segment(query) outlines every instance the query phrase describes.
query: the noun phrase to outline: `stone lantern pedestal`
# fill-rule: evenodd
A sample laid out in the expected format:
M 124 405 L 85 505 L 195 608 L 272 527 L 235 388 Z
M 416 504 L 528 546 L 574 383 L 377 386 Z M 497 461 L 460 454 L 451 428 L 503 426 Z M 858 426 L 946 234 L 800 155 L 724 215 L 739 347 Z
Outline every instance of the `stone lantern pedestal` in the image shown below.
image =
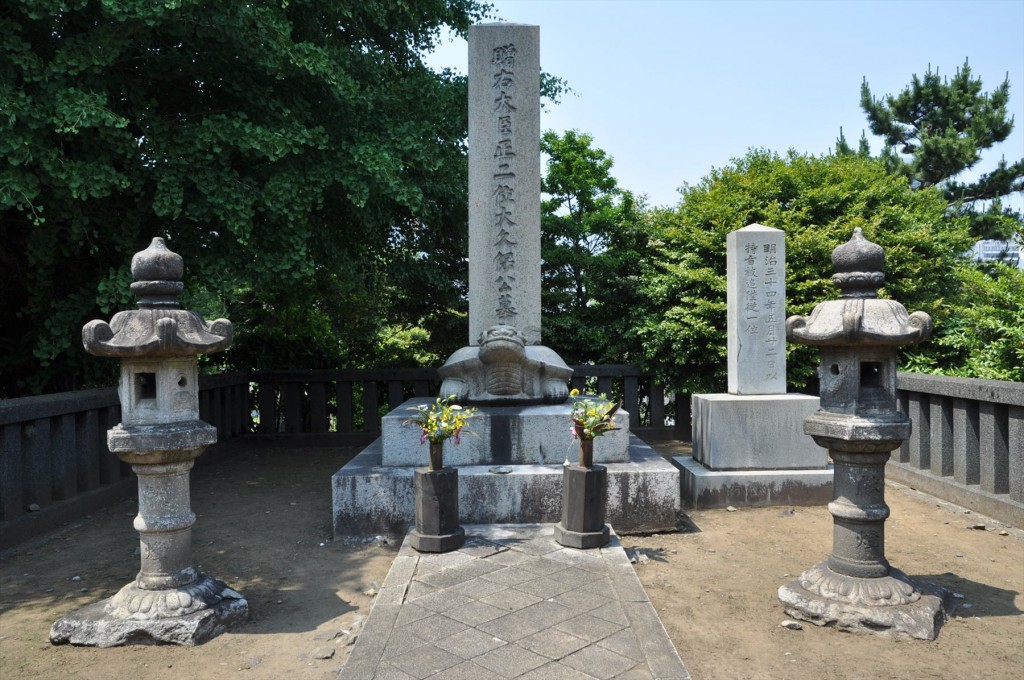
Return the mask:
M 191 645 L 202 643 L 248 617 L 248 601 L 224 583 L 198 571 L 192 561 L 191 530 L 196 518 L 190 507 L 189 473 L 196 458 L 217 439 L 216 428 L 199 420 L 197 354 L 222 350 L 230 344 L 233 332 L 230 322 L 220 319 L 208 324 L 198 314 L 178 308 L 177 297 L 182 289 L 183 259 L 168 250 L 160 238 L 132 259 L 133 290 L 139 297 L 139 309 L 119 313 L 108 323 L 93 320 L 83 328 L 83 344 L 89 353 L 122 358 L 119 392 L 123 422 L 108 431 L 108 448 L 123 461 L 131 464 L 139 479 L 139 512 L 133 523 L 140 536 L 141 568 L 135 579 L 110 598 L 75 611 L 52 624 L 50 642 L 107 647 L 127 644 L 168 643 Z
M 876 299 L 875 290 L 884 281 L 882 248 L 865 240 L 857 228 L 851 241 L 833 251 L 834 283 L 841 288 L 840 299 L 818 304 L 809 317 L 790 317 L 787 321 L 787 337 L 797 343 L 820 346 L 820 410 L 804 420 L 804 432 L 828 452 L 834 463 L 833 499 L 828 506 L 834 522 L 832 555 L 780 588 L 778 596 L 788 615 L 820 625 L 834 625 L 842 630 L 933 640 L 946 617 L 947 593 L 938 587 L 915 582 L 885 559 L 884 524 L 890 513 L 884 498 L 885 465 L 892 451 L 911 435 L 911 420 L 896 407 L 897 346 L 924 341 L 931 334 L 931 317 L 919 311 L 909 315 L 897 301 Z

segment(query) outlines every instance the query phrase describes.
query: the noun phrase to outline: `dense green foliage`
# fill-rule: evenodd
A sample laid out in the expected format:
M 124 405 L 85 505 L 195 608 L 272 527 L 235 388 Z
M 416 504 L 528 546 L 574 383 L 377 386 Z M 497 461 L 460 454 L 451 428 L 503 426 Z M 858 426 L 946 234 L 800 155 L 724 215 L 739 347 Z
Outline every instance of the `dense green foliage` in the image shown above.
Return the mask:
M 420 59 L 447 26 L 463 33 L 486 9 L 475 0 L 326 2 L 73 0 L 63 3 L 23 0 L 0 9 L 0 183 L 2 326 L 0 333 L 0 394 L 72 388 L 107 377 L 94 374 L 105 363 L 86 356 L 79 346 L 83 322 L 129 306 L 129 258 L 159 234 L 186 259 L 187 303 L 209 315 L 227 315 L 242 329 L 235 347 L 222 360 L 226 366 L 316 367 L 373 363 L 380 339 L 404 338 L 387 351 L 414 352 L 424 338 L 407 332 L 412 325 L 445 328 L 464 303 L 466 87 L 464 79 L 428 69 Z M 407 287 L 418 291 L 413 302 L 394 290 Z
M 759 149 L 721 169 L 716 169 L 696 186 L 684 189 L 682 201 L 675 210 L 656 210 L 652 215 L 659 255 L 643 275 L 647 300 L 633 329 L 649 364 L 668 385 L 687 392 L 721 392 L 726 388 L 726 235 L 753 222 L 785 230 L 787 251 L 787 315 L 807 315 L 815 304 L 838 295 L 831 283 L 831 250 L 848 240 L 856 227 L 886 250 L 886 282 L 879 294 L 900 300 L 908 309 L 930 312 L 940 330 L 956 310 L 964 266 L 959 256 L 972 242 L 964 221 L 946 219 L 946 201 L 937 189 L 913 191 L 902 177 L 889 173 L 882 162 L 854 155 L 815 157 L 791 153 L 785 157 Z M 802 388 L 814 379 L 818 355 L 815 349 L 789 344 L 788 371 L 790 386 Z
M 929 68 L 922 79 L 914 74 L 911 84 L 897 95 L 888 95 L 880 99 L 873 96 L 866 78 L 861 87 L 861 104 L 873 133 L 882 137 L 885 145 L 881 155 L 890 170 L 906 176 L 915 188 L 941 187 L 955 214 L 968 216 L 973 233 L 980 238 L 1008 238 L 1021 230 L 1024 219 L 1019 212 L 1004 207 L 999 199 L 1012 193 L 1024 191 L 1024 158 L 1009 164 L 1003 158 L 994 170 L 968 183 L 954 179 L 981 161 L 982 152 L 1007 139 L 1014 126 L 1013 116 L 1008 113 L 1009 77 L 990 93 L 983 93 L 981 79 L 973 77 L 967 61 L 950 80 Z M 841 154 L 854 153 L 841 134 L 836 150 Z M 870 147 L 862 135 L 857 154 L 870 155 Z
M 603 151 L 592 146 L 592 136 L 569 130 L 561 136 L 549 131 L 542 136 L 541 149 L 549 158 L 542 187 L 545 197 L 542 201 L 542 302 L 545 345 L 555 348 L 568 363 L 616 363 L 633 359 L 623 341 L 629 330 L 630 311 L 640 304 L 639 279 L 640 265 L 648 251 L 647 231 L 644 224 L 642 203 L 632 193 L 619 189 L 615 178 L 610 173 L 614 160 Z
M 908 370 L 919 372 L 986 379 L 1024 382 L 1024 271 L 999 262 L 977 267 L 966 267 L 962 272 L 961 302 L 931 342 L 908 353 Z

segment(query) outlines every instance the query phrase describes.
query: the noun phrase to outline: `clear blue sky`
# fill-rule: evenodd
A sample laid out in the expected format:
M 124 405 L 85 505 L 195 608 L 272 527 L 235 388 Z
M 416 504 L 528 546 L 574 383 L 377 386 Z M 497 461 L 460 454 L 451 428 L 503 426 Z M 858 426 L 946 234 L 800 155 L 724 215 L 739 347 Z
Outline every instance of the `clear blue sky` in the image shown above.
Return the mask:
M 771 1 L 767 0 L 498 0 L 493 2 L 498 19 L 541 26 L 541 63 L 544 70 L 563 79 L 577 92 L 542 114 L 542 131 L 576 129 L 593 135 L 595 144 L 615 158 L 613 173 L 622 188 L 648 195 L 651 205 L 676 205 L 682 183 L 695 184 L 714 167 L 720 167 L 754 147 L 822 154 L 832 149 L 841 127 L 854 147 L 867 123 L 859 105 L 859 86 L 865 77 L 876 96 L 898 92 L 930 65 L 950 77 L 966 58 L 988 92 L 1008 74 L 1011 82 L 1010 108 L 1017 124 L 1010 139 L 988 151 L 977 168 L 989 170 L 1003 154 L 1011 162 L 1024 156 L 1024 0 Z M 466 73 L 466 43 L 458 39 L 443 44 L 428 61 Z M 882 147 L 868 132 L 874 152 Z

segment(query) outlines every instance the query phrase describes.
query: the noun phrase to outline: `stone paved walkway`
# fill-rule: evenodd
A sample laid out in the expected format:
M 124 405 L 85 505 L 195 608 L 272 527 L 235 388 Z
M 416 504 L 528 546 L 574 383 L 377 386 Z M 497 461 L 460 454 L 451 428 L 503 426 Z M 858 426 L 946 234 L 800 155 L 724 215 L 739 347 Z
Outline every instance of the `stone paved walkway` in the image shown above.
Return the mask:
M 365 626 L 338 680 L 397 680 L 432 678 L 438 680 L 520 678 L 524 680 L 610 680 L 690 679 L 685 668 L 614 533 L 607 547 L 587 551 L 564 548 L 553 540 L 553 525 L 464 525 L 468 537 L 463 549 L 445 554 L 417 553 L 406 538 L 374 603 Z

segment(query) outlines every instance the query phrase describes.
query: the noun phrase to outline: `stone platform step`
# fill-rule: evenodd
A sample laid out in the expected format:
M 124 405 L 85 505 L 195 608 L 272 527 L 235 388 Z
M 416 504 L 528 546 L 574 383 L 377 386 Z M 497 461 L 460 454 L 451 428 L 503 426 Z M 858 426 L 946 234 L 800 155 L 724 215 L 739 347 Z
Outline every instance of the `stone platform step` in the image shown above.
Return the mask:
M 404 536 L 414 519 L 414 468 L 382 465 L 382 440 L 378 439 L 332 476 L 334 538 L 369 535 Z M 463 524 L 554 523 L 560 521 L 563 465 L 459 465 L 459 500 L 460 520 Z M 680 471 L 640 439 L 630 435 L 628 462 L 604 464 L 608 471 L 607 522 L 623 531 L 648 532 L 671 530 L 676 526 L 680 509 Z M 427 463 L 427 452 L 423 446 L 421 466 Z
M 553 541 L 553 524 L 512 524 L 508 525 L 464 525 L 468 539 L 461 550 L 442 554 L 417 553 L 406 538 L 372 607 L 367 622 L 339 676 L 339 680 L 473 679 L 572 680 L 614 679 L 623 680 L 682 680 L 690 677 L 614 532 L 606 547 L 589 550 L 566 549 Z

